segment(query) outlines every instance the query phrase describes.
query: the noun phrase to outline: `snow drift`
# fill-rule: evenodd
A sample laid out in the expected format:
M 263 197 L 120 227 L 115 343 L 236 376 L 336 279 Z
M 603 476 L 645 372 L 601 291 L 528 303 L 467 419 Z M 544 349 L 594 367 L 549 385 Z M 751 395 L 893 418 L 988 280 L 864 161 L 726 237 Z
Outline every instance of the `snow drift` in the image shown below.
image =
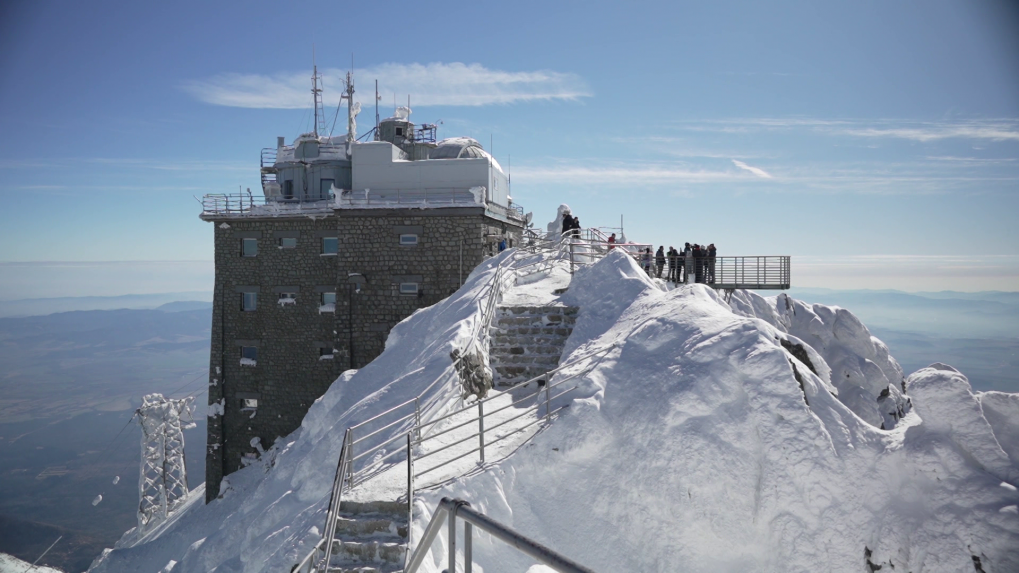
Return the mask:
M 461 497 L 498 520 L 599 571 L 914 571 L 1019 571 L 1019 494 L 1016 489 L 1019 404 L 1014 394 L 973 394 L 964 375 L 939 363 L 906 377 L 883 345 L 847 310 L 741 291 L 728 303 L 704 285 L 690 285 L 666 292 L 622 253 L 615 252 L 578 272 L 562 301 L 582 309 L 562 359 L 601 349 L 607 350 L 562 414 L 524 448 L 482 472 L 417 496 L 413 538 L 418 540 L 440 497 Z M 346 373 L 310 410 L 301 428 L 252 466 L 229 476 L 223 497 L 206 506 L 194 503 L 158 530 L 141 537 L 130 534 L 93 566 L 92 571 L 158 571 L 174 560 L 174 571 L 288 571 L 318 538 L 344 428 L 414 395 L 449 364 L 449 351 L 465 337 L 476 317 L 474 300 L 497 261 L 490 261 L 474 273 L 463 289 L 444 302 L 418 312 L 396 327 L 382 356 L 362 371 Z M 481 534 L 473 545 L 478 570 L 527 571 L 534 562 Z M 424 567 L 432 572 L 443 569 L 442 535 Z M 432 407 L 451 396 L 435 394 Z

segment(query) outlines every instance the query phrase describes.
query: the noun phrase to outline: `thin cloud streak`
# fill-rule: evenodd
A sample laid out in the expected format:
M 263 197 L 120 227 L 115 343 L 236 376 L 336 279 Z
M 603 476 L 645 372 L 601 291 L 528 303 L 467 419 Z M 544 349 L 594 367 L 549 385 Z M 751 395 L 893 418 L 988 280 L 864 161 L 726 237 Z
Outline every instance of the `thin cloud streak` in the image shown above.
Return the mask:
M 387 63 L 355 71 L 356 76 L 366 81 L 378 79 L 383 102 L 388 101 L 387 95 L 396 94 L 400 104 L 409 93 L 412 106 L 478 106 L 536 101 L 573 101 L 592 95 L 585 81 L 576 74 L 545 70 L 516 72 L 489 69 L 479 64 L 433 62 L 428 64 L 409 64 Z M 197 99 L 214 105 L 249 108 L 303 109 L 313 107 L 310 92 L 310 73 L 296 72 L 270 75 L 227 73 L 187 82 L 180 87 Z M 323 96 L 328 108 L 338 99 L 344 70 L 329 69 L 322 71 L 325 87 Z M 366 103 L 372 96 L 359 98 Z
M 743 162 L 735 159 L 731 159 L 732 163 L 737 167 L 741 169 L 745 170 L 753 174 L 758 177 L 772 180 L 773 176 L 762 169 L 756 167 L 750 166 Z
M 618 167 L 595 168 L 578 166 L 552 167 L 529 167 L 515 168 L 513 172 L 514 179 L 519 182 L 597 185 L 616 185 L 623 184 L 650 185 L 682 182 L 689 183 L 703 183 L 717 181 L 748 180 L 750 178 L 733 172 L 721 171 L 691 170 L 666 166 Z
M 965 139 L 997 141 L 1019 141 L 1019 120 L 1012 119 L 964 120 L 933 122 L 921 122 L 889 119 L 875 120 L 864 120 L 796 118 L 732 118 L 734 119 L 680 122 L 685 130 L 724 133 L 747 133 L 764 130 L 786 130 L 804 128 L 820 133 L 866 138 L 880 138 L 903 139 L 925 143 L 948 139 Z

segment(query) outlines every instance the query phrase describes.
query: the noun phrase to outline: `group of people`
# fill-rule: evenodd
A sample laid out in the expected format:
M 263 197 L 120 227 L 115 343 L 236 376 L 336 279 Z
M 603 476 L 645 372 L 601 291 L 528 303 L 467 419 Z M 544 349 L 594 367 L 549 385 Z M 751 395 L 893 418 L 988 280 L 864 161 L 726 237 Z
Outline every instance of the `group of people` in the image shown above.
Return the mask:
M 574 216 L 569 212 L 563 213 L 562 224 L 562 234 L 569 232 L 575 237 L 579 237 L 581 228 L 579 218 Z
M 684 249 L 680 252 L 670 245 L 668 252 L 665 251 L 664 246 L 660 246 L 653 256 L 649 246 L 641 255 L 642 266 L 649 276 L 655 276 L 662 279 L 663 271 L 668 265 L 666 280 L 677 283 L 687 283 L 691 282 L 711 284 L 715 283 L 715 270 L 716 248 L 713 243 L 706 246 L 697 244 L 685 243 Z

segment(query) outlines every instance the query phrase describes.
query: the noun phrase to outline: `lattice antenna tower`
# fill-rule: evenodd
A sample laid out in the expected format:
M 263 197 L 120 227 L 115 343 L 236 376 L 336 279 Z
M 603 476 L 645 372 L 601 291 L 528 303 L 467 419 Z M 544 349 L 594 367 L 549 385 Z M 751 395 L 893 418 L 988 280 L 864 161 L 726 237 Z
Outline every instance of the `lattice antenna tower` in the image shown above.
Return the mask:
M 326 133 L 326 121 L 323 104 L 322 94 L 323 90 L 320 86 L 323 77 L 318 73 L 315 59 L 314 46 L 313 48 L 313 62 L 312 91 L 314 102 L 314 110 L 315 114 L 314 127 L 314 133 L 316 138 Z
M 144 396 L 142 406 L 136 411 L 142 428 L 142 455 L 139 488 L 140 492 L 138 514 L 138 524 L 140 529 L 161 521 L 187 499 L 189 491 L 187 485 L 183 429 L 194 428 L 193 413 L 193 396 L 182 399 L 170 399 L 157 393 Z
M 360 111 L 360 103 L 354 101 L 353 97 L 355 92 L 353 74 L 353 56 L 351 70 L 347 72 L 344 82 L 344 92 L 341 96 L 341 100 L 346 100 L 348 105 L 348 123 L 347 142 L 353 142 L 356 138 L 356 116 Z

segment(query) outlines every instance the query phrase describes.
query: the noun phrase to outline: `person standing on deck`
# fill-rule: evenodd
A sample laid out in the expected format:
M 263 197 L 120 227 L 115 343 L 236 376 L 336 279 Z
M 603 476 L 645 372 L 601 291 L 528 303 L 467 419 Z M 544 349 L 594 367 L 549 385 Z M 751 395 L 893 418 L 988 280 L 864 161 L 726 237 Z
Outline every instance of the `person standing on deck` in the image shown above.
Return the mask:
M 693 273 L 693 252 L 690 243 L 686 242 L 685 245 L 683 260 L 684 258 L 684 283 L 689 283 L 691 274 Z
M 616 234 L 612 233 L 608 239 L 608 250 L 610 251 L 614 249 L 615 247 L 616 238 Z
M 708 268 L 707 270 L 708 284 L 715 284 L 715 270 L 716 248 L 712 242 L 707 249 L 707 262 Z
M 565 234 L 572 230 L 574 222 L 572 215 L 568 212 L 564 214 L 562 220 L 561 234 Z
M 673 282 L 678 282 L 678 279 L 676 278 L 678 253 L 672 245 L 667 252 L 668 258 L 668 271 L 667 280 Z
M 650 247 L 647 247 L 642 254 L 642 264 L 643 268 L 648 275 L 651 276 L 651 262 L 652 256 Z
M 659 247 L 655 255 L 656 271 L 656 278 L 661 278 L 666 259 L 664 251 L 664 246 L 659 246 Z

